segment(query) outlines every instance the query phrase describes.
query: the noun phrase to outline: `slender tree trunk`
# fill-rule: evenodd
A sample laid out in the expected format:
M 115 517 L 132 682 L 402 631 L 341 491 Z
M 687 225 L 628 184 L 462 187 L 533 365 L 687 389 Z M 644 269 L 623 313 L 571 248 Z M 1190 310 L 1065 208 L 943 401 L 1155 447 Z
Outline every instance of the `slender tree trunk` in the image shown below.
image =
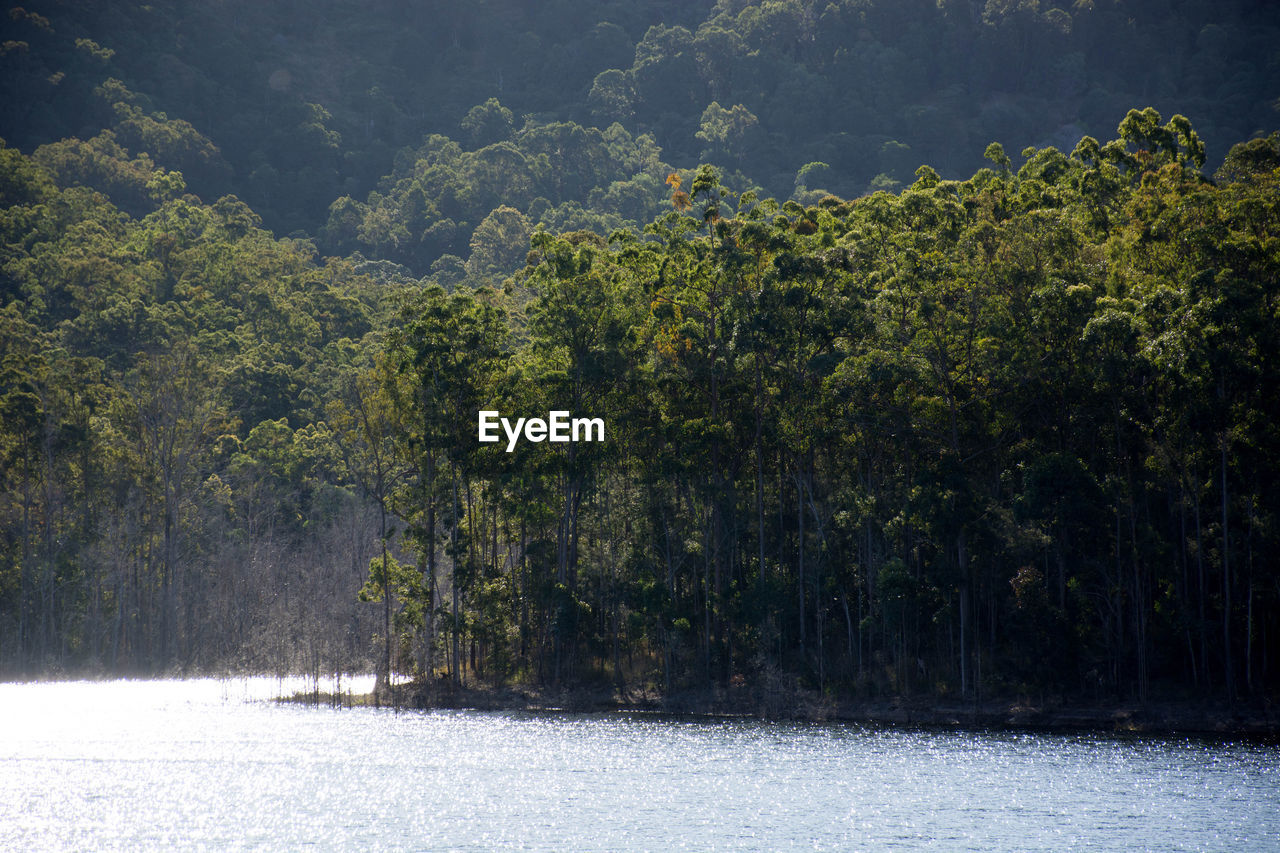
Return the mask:
M 457 565 L 458 554 L 457 547 L 459 494 L 456 469 L 452 460 L 450 466 L 450 473 L 453 504 L 450 515 L 451 527 L 451 571 L 452 615 L 451 642 L 452 646 L 451 663 L 451 674 L 455 686 L 461 685 L 461 661 L 459 644 L 460 626 L 459 618 L 460 602 Z
M 969 625 L 970 591 L 967 564 L 967 548 L 964 530 L 957 533 L 956 547 L 957 559 L 960 576 L 959 595 L 960 619 L 960 663 L 962 696 L 970 696 L 970 690 L 968 666 L 969 648 Z
M 767 587 L 767 580 L 765 560 L 765 526 L 763 484 L 762 437 L 763 425 L 763 392 L 762 379 L 758 357 L 755 370 L 756 392 L 754 448 L 756 467 L 755 476 L 758 574 L 757 579 L 757 597 L 760 603 L 762 625 L 765 618 L 764 598 Z
M 1207 591 L 1203 551 L 1204 553 L 1203 528 L 1200 504 L 1199 489 L 1197 488 L 1192 492 L 1195 527 L 1197 575 L 1198 579 L 1198 594 L 1197 598 L 1198 612 L 1197 632 L 1199 637 L 1201 667 L 1204 674 L 1204 687 L 1208 688 L 1212 680 L 1208 660 L 1208 649 L 1206 603 Z
M 436 499 L 434 477 L 434 462 L 428 461 L 427 494 L 428 498 L 427 519 L 427 597 L 426 620 L 427 649 L 425 665 L 428 676 L 434 689 L 436 641 L 436 608 L 439 602 L 436 563 Z
M 19 660 L 24 672 L 28 671 L 32 660 L 29 621 L 28 617 L 30 604 L 29 573 L 28 568 L 31 564 L 33 551 L 31 527 L 32 523 L 32 501 L 28 478 L 24 477 L 23 504 L 23 520 L 22 531 L 23 549 L 22 560 L 19 566 L 18 637 Z
M 798 468 L 796 474 L 797 551 L 797 599 L 799 622 L 799 646 L 803 656 L 806 646 L 805 544 L 805 533 L 803 492 Z
M 527 516 L 523 511 L 520 517 L 520 552 L 519 565 L 521 576 L 521 585 L 524 591 L 519 600 L 520 607 L 519 622 L 520 652 L 522 660 L 527 667 L 528 663 L 529 601 L 531 590 L 528 563 L 528 553 Z
M 385 509 L 380 514 L 380 536 L 383 590 L 383 616 L 384 650 L 382 665 L 384 676 L 384 686 L 389 692 L 391 689 L 391 587 L 389 575 L 388 556 L 386 544 L 386 532 Z
M 712 683 L 711 645 L 712 598 L 711 579 L 711 565 L 714 559 L 712 540 L 714 536 L 713 526 L 714 522 L 709 519 L 704 529 L 704 543 L 703 580 L 702 578 L 704 619 L 703 642 L 704 674 L 708 688 Z
M 1133 504 L 1131 483 L 1129 512 L 1134 588 L 1134 616 L 1138 677 L 1138 687 L 1139 701 L 1146 703 L 1148 688 L 1148 666 L 1146 642 L 1146 613 L 1145 590 L 1142 582 L 1138 552 L 1135 509 Z
M 1246 689 L 1250 696 L 1254 691 L 1253 670 L 1253 643 L 1254 621 L 1253 613 L 1254 593 L 1253 549 L 1254 507 L 1250 498 L 1248 519 L 1249 525 L 1246 540 L 1246 570 L 1247 620 L 1245 665 Z
M 1184 619 L 1190 615 L 1190 586 L 1189 563 L 1187 551 L 1188 534 L 1186 512 L 1186 491 L 1185 484 L 1181 484 L 1177 504 L 1178 519 L 1179 555 L 1182 572 L 1180 606 Z M 1189 623 L 1185 630 L 1188 656 L 1193 685 L 1198 688 L 1200 684 L 1200 678 L 1191 630 Z
M 1228 508 L 1229 498 L 1227 479 L 1227 440 L 1225 432 L 1220 438 L 1221 484 L 1222 543 L 1223 583 L 1223 614 L 1222 618 L 1225 686 L 1228 701 L 1234 702 L 1235 698 L 1234 664 L 1231 643 L 1231 629 L 1232 591 L 1230 561 L 1230 545 Z

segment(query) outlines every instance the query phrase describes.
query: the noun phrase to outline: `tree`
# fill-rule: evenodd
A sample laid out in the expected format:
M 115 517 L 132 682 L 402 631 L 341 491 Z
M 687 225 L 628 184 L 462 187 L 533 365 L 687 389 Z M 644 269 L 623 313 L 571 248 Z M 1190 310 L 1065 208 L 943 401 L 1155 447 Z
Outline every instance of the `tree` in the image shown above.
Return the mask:
M 730 109 L 722 108 L 718 102 L 712 101 L 703 112 L 699 129 L 695 136 L 707 144 L 710 152 L 715 156 L 730 157 L 741 160 L 743 152 L 741 147 L 747 139 L 748 132 L 759 123 L 757 117 L 742 104 L 736 104 Z
M 490 98 L 483 103 L 472 107 L 460 123 L 461 129 L 467 132 L 474 147 L 480 148 L 509 139 L 514 131 L 514 116 L 512 111 L 501 105 L 497 98 Z

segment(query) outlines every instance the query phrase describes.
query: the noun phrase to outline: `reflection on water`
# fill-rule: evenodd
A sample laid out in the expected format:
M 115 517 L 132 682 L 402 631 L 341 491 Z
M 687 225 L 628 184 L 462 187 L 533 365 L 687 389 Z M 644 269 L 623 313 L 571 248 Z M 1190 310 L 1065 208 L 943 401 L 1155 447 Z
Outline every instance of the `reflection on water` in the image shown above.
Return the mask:
M 545 850 L 887 849 L 1060 850 L 1069 849 L 1280 850 L 1280 748 L 1173 739 L 868 729 L 856 726 L 673 720 L 664 718 L 310 708 L 259 701 L 310 685 L 253 680 L 0 684 L 0 848 L 61 850 L 190 848 L 486 850 L 498 848 Z

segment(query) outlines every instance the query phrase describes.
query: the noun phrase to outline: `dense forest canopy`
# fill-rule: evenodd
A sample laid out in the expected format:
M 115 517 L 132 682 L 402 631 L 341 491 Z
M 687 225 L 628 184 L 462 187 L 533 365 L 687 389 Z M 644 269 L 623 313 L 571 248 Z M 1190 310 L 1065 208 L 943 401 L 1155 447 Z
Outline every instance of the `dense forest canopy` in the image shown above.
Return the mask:
M 0 541 L 0 670 L 11 674 L 283 668 L 418 673 L 426 684 L 593 684 L 663 693 L 710 686 L 748 690 L 776 714 L 797 696 L 992 695 L 1259 697 L 1275 691 L 1280 632 L 1278 275 L 1280 271 L 1280 13 L 1268 4 L 1082 0 L 1066 9 L 1024 2 L 481 2 L 173 3 L 30 3 L 6 11 L 0 43 Z M 482 444 L 475 433 L 480 408 L 529 417 L 560 409 L 605 420 L 605 443 Z
M 195 194 L 208 200 L 234 192 L 277 234 L 331 232 L 326 250 L 417 261 L 419 277 L 443 254 L 466 257 L 470 233 L 502 202 L 554 230 L 572 214 L 548 211 L 570 202 L 642 223 L 657 213 L 650 156 L 682 168 L 715 161 L 738 187 L 785 199 L 801 188 L 849 197 L 909 185 L 924 162 L 953 179 L 980 169 L 985 145 L 998 140 L 1012 153 L 1030 146 L 1070 150 L 1083 135 L 1109 139 L 1119 117 L 1136 105 L 1191 118 L 1216 168 L 1232 144 L 1274 129 L 1280 10 L 1266 2 L 1187 0 L 1042 0 L 766 0 L 608 2 L 500 0 L 421 0 L 403 3 L 315 2 L 35 2 L 8 10 L 0 52 L 0 138 L 25 151 L 69 137 L 91 140 L 107 128 L 120 146 L 182 173 Z M 471 180 L 473 166 L 516 167 L 523 185 L 512 199 L 497 203 L 485 189 L 459 200 L 444 180 L 422 184 L 423 198 L 405 199 L 405 180 L 423 157 L 461 180 Z M 605 147 L 586 128 L 607 131 L 616 122 L 646 150 L 641 160 L 594 167 Z M 529 126 L 571 123 L 551 145 Z M 348 226 L 360 204 L 375 210 L 362 233 Z M 443 151 L 425 140 L 435 133 L 455 141 L 461 151 Z M 396 239 L 387 216 L 411 232 Z

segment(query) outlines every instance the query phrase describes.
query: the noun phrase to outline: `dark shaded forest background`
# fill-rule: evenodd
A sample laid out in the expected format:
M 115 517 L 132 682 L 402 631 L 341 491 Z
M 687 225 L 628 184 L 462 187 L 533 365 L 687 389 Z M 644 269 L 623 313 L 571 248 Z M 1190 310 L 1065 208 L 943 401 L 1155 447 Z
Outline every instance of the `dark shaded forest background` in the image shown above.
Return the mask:
M 1085 0 L 1061 8 L 1031 0 L 502 1 L 161 3 L 29 2 L 0 18 L 0 674 L 398 670 L 433 684 L 599 686 L 660 694 L 714 686 L 771 696 L 1046 695 L 1081 699 L 1260 698 L 1275 693 L 1280 642 L 1280 360 L 1280 9 L 1269 3 Z M 514 453 L 475 441 L 478 408 L 531 416 L 557 408 L 606 419 L 605 445 L 524 444 Z

